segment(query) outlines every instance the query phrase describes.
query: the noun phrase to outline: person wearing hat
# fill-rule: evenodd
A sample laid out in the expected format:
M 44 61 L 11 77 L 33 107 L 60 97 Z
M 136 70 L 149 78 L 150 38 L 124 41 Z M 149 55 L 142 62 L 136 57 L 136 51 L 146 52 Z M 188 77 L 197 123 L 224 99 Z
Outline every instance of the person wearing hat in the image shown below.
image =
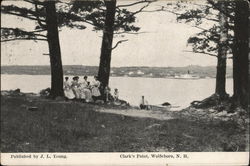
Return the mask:
M 92 99 L 92 94 L 90 89 L 89 88 L 89 84 L 87 79 L 89 78 L 86 76 L 84 76 L 83 80 L 80 84 L 81 94 L 82 99 L 85 99 L 86 102 L 90 102 L 94 99 Z
M 100 90 L 99 92 L 100 82 L 97 77 L 98 76 L 94 76 L 94 80 L 93 80 L 91 85 L 92 87 L 92 97 L 94 101 L 98 99 L 101 95 Z
M 72 83 L 71 84 L 72 89 L 75 95 L 76 99 L 80 99 L 80 92 L 81 94 L 80 90 L 79 86 L 80 87 L 79 81 L 79 77 L 78 76 L 74 76 L 73 79 Z
M 67 99 L 74 99 L 75 97 L 74 93 L 71 88 L 71 85 L 69 81 L 69 77 L 65 77 L 65 80 L 63 84 L 64 94 Z

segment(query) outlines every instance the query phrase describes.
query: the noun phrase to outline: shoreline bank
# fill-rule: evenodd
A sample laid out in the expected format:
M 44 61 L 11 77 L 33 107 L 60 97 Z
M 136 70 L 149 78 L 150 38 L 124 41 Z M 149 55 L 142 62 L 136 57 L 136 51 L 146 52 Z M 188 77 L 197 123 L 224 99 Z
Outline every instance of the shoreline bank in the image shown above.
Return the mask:
M 249 148 L 247 142 L 248 135 L 247 126 L 243 127 L 234 121 L 229 119 L 225 120 L 213 118 L 205 118 L 205 116 L 199 116 L 188 108 L 193 113 L 187 114 L 187 110 L 177 112 L 154 110 L 141 110 L 129 107 L 117 106 L 101 104 L 94 104 L 53 100 L 42 98 L 33 94 L 26 94 L 20 93 L 8 95 L 1 92 L 1 132 L 2 136 L 1 143 L 1 148 L 2 152 L 98 152 L 161 152 L 194 151 L 198 152 L 205 151 L 211 152 L 216 151 L 247 151 Z M 140 116 L 145 114 L 148 116 Z

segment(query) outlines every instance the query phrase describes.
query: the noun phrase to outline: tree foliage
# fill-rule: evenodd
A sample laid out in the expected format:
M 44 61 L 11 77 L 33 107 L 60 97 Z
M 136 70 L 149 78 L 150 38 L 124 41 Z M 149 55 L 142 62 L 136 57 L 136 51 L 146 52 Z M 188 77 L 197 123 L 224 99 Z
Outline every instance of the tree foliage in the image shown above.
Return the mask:
M 100 0 L 94 1 L 86 1 L 73 0 L 69 1 L 56 1 L 57 9 L 57 20 L 59 28 L 64 27 L 81 29 L 85 29 L 87 25 L 91 25 L 94 31 L 99 31 L 104 29 L 105 21 L 105 16 L 106 10 L 104 2 Z M 9 41 L 14 40 L 46 40 L 46 35 L 42 35 L 44 30 L 46 32 L 44 2 L 36 0 L 23 0 L 33 6 L 29 8 L 21 7 L 17 5 L 1 5 L 1 14 L 7 14 L 35 21 L 37 25 L 34 27 L 34 31 L 28 31 L 24 29 L 12 28 L 4 27 L 1 31 L 1 42 Z M 115 35 L 120 35 L 128 33 L 137 33 L 141 28 L 135 25 L 134 24 L 136 20 L 136 15 L 141 12 L 151 3 L 156 0 L 141 0 L 134 3 L 129 3 L 122 5 L 117 5 L 116 9 L 116 13 L 114 27 Z M 134 11 L 129 11 L 128 7 L 138 5 L 138 10 Z
M 1 5 L 1 13 L 4 14 L 12 15 L 26 19 L 35 21 L 36 25 L 34 28 L 34 31 L 28 31 L 24 29 L 16 28 L 10 28 L 6 27 L 2 28 L 1 33 L 1 42 L 9 41 L 14 39 L 21 40 L 46 40 L 46 35 L 41 35 L 42 32 L 47 30 L 46 24 L 46 20 L 45 3 L 41 1 L 31 0 L 23 0 L 27 3 L 31 4 L 33 6 L 29 8 L 21 7 L 17 5 Z M 85 29 L 87 27 L 81 23 L 85 20 L 73 13 L 69 13 L 67 9 L 68 5 L 62 2 L 57 1 L 57 7 L 58 5 L 57 11 L 57 17 L 58 27 L 62 27 L 65 26 L 71 28 Z
M 170 2 L 167 7 L 168 11 L 169 11 L 177 15 L 177 21 L 187 23 L 192 25 L 190 26 L 197 28 L 201 30 L 200 32 L 192 36 L 188 39 L 187 43 L 192 46 L 193 52 L 198 53 L 202 53 L 216 57 L 218 53 L 218 49 L 219 49 L 218 45 L 220 38 L 221 27 L 219 23 L 219 12 L 222 12 L 227 18 L 227 23 L 226 28 L 228 29 L 227 46 L 226 44 L 228 54 L 232 54 L 233 42 L 233 26 L 234 22 L 233 21 L 235 4 L 234 1 L 224 1 L 226 8 L 226 10 L 221 10 L 220 1 L 207 0 L 202 2 L 196 1 L 192 2 L 183 1 L 185 2 L 178 2 L 174 4 Z
M 133 24 L 136 22 L 136 15 L 141 12 L 146 8 L 148 7 L 150 3 L 154 2 L 156 0 L 141 0 L 134 3 L 129 3 L 122 5 L 117 5 L 116 8 L 115 18 L 114 22 L 114 26 L 113 28 L 115 32 L 114 34 L 120 34 L 134 32 L 138 32 L 141 28 Z M 98 0 L 96 1 L 72 1 L 71 4 L 70 13 L 73 13 L 80 17 L 87 19 L 87 23 L 92 25 L 94 30 L 96 31 L 100 30 L 104 30 L 105 22 L 105 15 L 107 11 L 104 1 Z M 129 7 L 134 6 L 138 5 L 137 9 L 138 10 L 134 11 L 129 10 Z

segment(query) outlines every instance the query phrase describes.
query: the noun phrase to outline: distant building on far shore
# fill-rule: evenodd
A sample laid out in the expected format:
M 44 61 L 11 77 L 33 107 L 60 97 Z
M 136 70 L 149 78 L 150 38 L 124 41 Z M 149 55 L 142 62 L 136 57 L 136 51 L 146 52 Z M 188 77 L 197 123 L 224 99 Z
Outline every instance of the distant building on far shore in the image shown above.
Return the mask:
M 137 73 L 139 75 L 143 75 L 145 73 L 140 70 L 138 70 Z

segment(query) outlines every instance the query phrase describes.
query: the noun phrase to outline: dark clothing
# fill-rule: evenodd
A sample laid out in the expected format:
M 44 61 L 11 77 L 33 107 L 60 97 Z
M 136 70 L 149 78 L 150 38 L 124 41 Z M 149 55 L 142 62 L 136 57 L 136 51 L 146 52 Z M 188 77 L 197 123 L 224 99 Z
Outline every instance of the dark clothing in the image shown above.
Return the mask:
M 148 107 L 146 105 L 140 104 L 140 109 L 146 109 Z

